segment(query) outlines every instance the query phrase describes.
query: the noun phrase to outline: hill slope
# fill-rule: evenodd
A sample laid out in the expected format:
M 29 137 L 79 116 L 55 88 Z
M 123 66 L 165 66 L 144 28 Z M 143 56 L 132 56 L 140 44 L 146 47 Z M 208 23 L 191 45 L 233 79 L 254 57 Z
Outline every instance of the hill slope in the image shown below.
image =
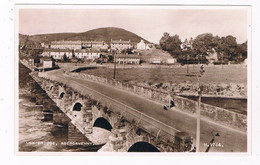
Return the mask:
M 138 51 L 140 54 L 142 59 L 148 63 L 152 60 L 150 59 L 159 59 L 164 63 L 165 63 L 167 59 L 172 59 L 173 57 L 167 52 L 160 49 L 157 49 L 153 48 L 149 50 L 138 50 Z
M 80 33 L 61 33 L 47 34 L 43 34 L 30 36 L 30 39 L 34 41 L 43 42 L 48 42 L 58 40 L 93 40 L 104 41 L 108 43 L 112 42 L 111 41 L 111 39 L 114 40 L 120 40 L 118 39 L 127 40 L 131 40 L 131 42 L 140 42 L 141 39 L 145 41 L 146 42 L 151 43 L 141 37 L 133 33 L 128 31 L 121 28 L 111 27 L 107 27 L 105 28 L 100 28 L 91 30 L 86 32 Z

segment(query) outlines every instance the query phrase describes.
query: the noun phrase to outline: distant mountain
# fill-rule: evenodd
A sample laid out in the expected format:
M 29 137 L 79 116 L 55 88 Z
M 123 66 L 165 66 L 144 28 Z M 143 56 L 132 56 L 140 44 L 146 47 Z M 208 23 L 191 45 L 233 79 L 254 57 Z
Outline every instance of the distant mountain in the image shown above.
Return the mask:
M 131 40 L 131 42 L 136 42 L 134 43 L 140 42 L 141 39 L 145 41 L 146 42 L 150 43 L 150 42 L 135 34 L 129 31 L 125 30 L 121 28 L 111 27 L 107 27 L 105 28 L 101 28 L 90 30 L 86 32 L 80 33 L 59 33 L 47 34 L 33 35 L 29 37 L 30 39 L 31 40 L 39 42 L 48 42 L 60 40 L 89 40 L 104 41 L 108 43 L 112 42 L 111 41 L 111 39 L 114 40 L 121 40 L 119 39 L 126 40 Z

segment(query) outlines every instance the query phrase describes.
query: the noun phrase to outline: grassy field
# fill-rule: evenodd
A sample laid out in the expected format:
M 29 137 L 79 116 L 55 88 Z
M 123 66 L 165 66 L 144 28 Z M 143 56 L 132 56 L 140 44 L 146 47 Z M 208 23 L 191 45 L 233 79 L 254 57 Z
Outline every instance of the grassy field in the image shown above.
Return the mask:
M 171 81 L 172 82 L 181 83 L 187 81 L 193 82 L 197 82 L 197 78 L 193 76 L 187 76 L 187 66 L 162 67 L 159 66 L 151 68 L 116 68 L 116 79 L 122 81 L 146 82 L 154 83 L 167 82 Z M 224 66 L 204 66 L 205 74 L 200 78 L 202 83 L 236 83 L 247 84 L 247 67 L 242 65 L 228 65 Z M 108 78 L 113 78 L 113 68 L 107 68 L 103 67 L 103 68 L 92 69 L 88 69 L 80 72 Z M 200 68 L 197 64 L 196 66 L 189 65 L 189 73 L 198 73 Z

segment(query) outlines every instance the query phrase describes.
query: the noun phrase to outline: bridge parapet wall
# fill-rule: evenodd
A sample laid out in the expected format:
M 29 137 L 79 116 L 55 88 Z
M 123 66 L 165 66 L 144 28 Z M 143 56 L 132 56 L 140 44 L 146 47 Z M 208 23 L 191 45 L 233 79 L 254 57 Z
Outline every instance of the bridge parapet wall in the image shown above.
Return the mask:
M 70 72 L 68 74 L 74 77 L 80 78 L 84 78 L 88 80 L 90 80 L 101 83 L 104 83 L 120 89 L 126 90 L 153 100 L 157 101 L 168 104 L 167 96 L 169 95 L 168 93 L 156 90 L 150 88 L 137 85 L 128 83 L 124 83 L 111 79 L 102 78 L 100 77 L 83 73 Z M 202 103 L 201 104 L 201 115 L 216 122 L 242 130 L 247 130 L 247 115 L 241 114 L 228 110 L 210 105 Z M 194 114 L 196 112 L 198 105 L 199 104 L 195 101 L 175 95 L 172 96 L 172 97 L 174 101 L 175 105 L 179 110 Z

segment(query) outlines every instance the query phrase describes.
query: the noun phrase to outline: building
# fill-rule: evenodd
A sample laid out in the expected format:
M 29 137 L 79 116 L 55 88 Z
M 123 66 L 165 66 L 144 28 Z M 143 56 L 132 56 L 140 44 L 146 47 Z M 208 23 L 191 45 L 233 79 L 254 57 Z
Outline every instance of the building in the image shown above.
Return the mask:
M 206 56 L 206 57 L 209 62 L 209 63 L 213 63 L 217 61 L 218 61 L 218 54 L 214 48 L 211 48 L 213 49 L 207 52 L 208 56 Z
M 101 54 L 100 51 L 96 50 L 76 50 L 60 49 L 46 49 L 42 54 L 42 56 L 47 57 L 52 57 L 53 59 L 60 60 L 64 59 L 65 56 L 70 59 L 73 59 L 71 58 L 75 57 L 79 59 L 91 59 L 91 60 L 99 58 Z
M 140 64 L 140 58 L 139 56 L 127 55 L 116 55 L 115 60 L 116 58 L 116 63 L 121 64 Z
M 184 42 L 182 42 L 181 47 L 181 49 L 185 50 L 192 49 L 193 40 L 194 39 L 190 38 L 189 42 L 186 38 Z
M 101 49 L 103 50 L 107 50 L 108 48 L 108 44 L 107 44 L 103 41 L 83 41 L 82 44 L 82 48 L 86 48 L 95 49 L 101 50 Z
M 52 41 L 52 42 L 48 44 L 49 43 L 41 43 L 41 47 L 48 49 L 68 49 L 73 50 L 90 49 L 99 49 L 107 50 L 109 46 L 108 44 L 107 44 L 103 41 L 81 41 L 77 40 L 79 41 Z
M 53 68 L 54 67 L 54 63 L 51 58 L 47 57 L 43 57 L 41 58 L 40 59 L 40 64 L 42 64 L 42 67 L 45 68 Z
M 157 58 L 151 58 L 150 61 L 151 64 L 161 64 L 161 59 Z
M 73 50 L 82 49 L 82 42 L 80 41 L 52 41 L 50 45 L 50 48 L 53 49 L 71 49 Z
M 42 56 L 47 57 L 52 57 L 54 59 L 59 60 L 64 59 L 64 55 L 65 56 L 70 59 L 73 57 L 73 52 L 72 50 L 64 49 L 45 49 L 42 54 Z
M 30 66 L 34 66 L 35 64 L 35 60 L 33 58 L 29 58 L 31 59 L 28 59 L 28 63 Z
M 138 43 L 137 44 L 137 49 L 140 50 L 148 50 L 151 48 L 142 40 Z
M 111 38 L 111 49 L 114 50 L 118 50 L 129 49 L 133 47 L 131 44 L 130 40 L 128 41 L 122 41 L 121 39 L 119 40 L 112 40 Z
M 166 64 L 173 64 L 177 63 L 177 59 L 173 58 L 172 59 L 168 59 L 166 60 Z
M 46 49 L 50 49 L 51 48 L 51 44 L 48 42 L 43 42 L 42 44 L 41 42 L 41 47 Z
M 100 51 L 96 50 L 76 50 L 74 53 L 75 57 L 79 59 L 89 59 L 91 60 L 99 58 L 101 54 Z

